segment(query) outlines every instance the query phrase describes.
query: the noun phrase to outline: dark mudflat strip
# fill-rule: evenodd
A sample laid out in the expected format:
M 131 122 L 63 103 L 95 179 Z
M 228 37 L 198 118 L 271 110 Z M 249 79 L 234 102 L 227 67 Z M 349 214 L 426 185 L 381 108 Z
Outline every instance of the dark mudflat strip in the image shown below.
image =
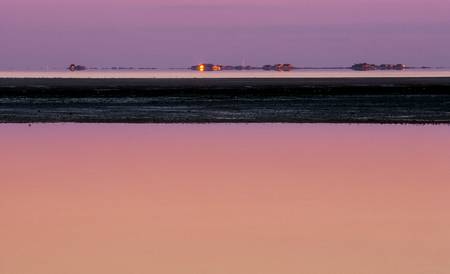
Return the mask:
M 274 122 L 311 123 L 450 123 L 450 78 L 355 78 L 333 79 L 299 79 L 295 78 L 247 79 L 237 79 L 0 79 L 0 122 L 28 123 L 37 122 L 106 122 L 129 123 L 198 123 L 221 122 Z

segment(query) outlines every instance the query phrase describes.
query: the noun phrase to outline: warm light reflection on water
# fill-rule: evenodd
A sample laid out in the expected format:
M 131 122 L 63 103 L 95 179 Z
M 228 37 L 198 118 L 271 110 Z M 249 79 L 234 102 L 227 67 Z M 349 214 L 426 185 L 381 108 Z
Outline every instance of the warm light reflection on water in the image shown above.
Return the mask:
M 448 274 L 450 247 L 450 126 L 298 125 L 67 125 L 0 125 L 0 149 L 2 157 L 0 168 L 0 274 L 156 273 L 179 274 L 215 273 L 220 274 L 276 273 L 353 274 L 367 273 L 400 274 Z
M 249 71 L 232 71 L 210 72 L 202 72 L 187 70 L 107 70 L 88 70 L 86 71 L 73 72 L 67 71 L 0 71 L 0 78 L 347 78 L 400 77 L 450 77 L 450 70 L 416 70 L 394 71 L 363 71 L 341 70 L 297 70 L 288 72 L 266 71 L 259 70 Z

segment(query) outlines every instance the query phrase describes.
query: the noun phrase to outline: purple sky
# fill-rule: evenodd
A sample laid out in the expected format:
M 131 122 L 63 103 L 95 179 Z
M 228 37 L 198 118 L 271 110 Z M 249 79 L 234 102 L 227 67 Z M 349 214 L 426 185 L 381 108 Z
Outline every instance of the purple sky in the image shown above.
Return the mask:
M 299 66 L 329 66 L 350 65 L 355 62 L 392 63 L 403 63 L 414 65 L 450 66 L 450 0 L 296 0 L 171 0 L 0 0 L 0 69 L 17 69 L 51 67 L 62 67 L 72 62 L 93 66 L 154 66 L 158 67 L 185 66 L 205 61 L 229 64 L 247 64 L 260 65 L 268 63 L 289 62 Z

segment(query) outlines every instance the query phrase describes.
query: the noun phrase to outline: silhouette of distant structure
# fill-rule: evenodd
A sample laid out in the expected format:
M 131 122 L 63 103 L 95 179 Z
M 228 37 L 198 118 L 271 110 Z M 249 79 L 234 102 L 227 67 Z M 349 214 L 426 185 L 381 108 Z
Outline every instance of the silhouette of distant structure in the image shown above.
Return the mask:
M 374 64 L 362 63 L 357 63 L 359 64 L 355 64 L 350 68 L 357 71 L 367 71 L 376 70 L 377 68 L 378 67 Z
M 378 68 L 381 70 L 402 70 L 406 69 L 406 65 L 402 64 L 381 64 Z
M 204 71 L 221 71 L 223 70 L 223 66 L 222 65 L 206 64 L 200 64 L 198 65 L 192 66 L 191 69 L 194 70 L 203 72 Z
M 240 65 L 236 66 L 226 65 L 227 66 L 221 65 L 217 65 L 205 63 L 206 64 L 201 64 L 192 66 L 191 68 L 192 70 L 201 71 L 217 71 L 228 70 L 226 71 L 235 70 L 241 71 L 244 70 L 250 70 L 257 69 L 256 67 L 248 66 L 250 65 L 244 66 Z
M 263 70 L 270 71 L 290 71 L 294 69 L 294 66 L 291 64 L 276 64 L 274 65 L 266 65 L 262 67 Z
M 379 65 L 364 63 L 357 63 L 359 64 L 355 64 L 350 68 L 357 71 L 362 71 L 381 70 L 403 70 L 407 68 L 407 66 L 403 64 L 382 64 L 378 66 Z
M 72 64 L 68 67 L 68 70 L 73 71 L 71 72 L 77 71 L 81 71 L 86 70 L 86 67 L 84 66 Z

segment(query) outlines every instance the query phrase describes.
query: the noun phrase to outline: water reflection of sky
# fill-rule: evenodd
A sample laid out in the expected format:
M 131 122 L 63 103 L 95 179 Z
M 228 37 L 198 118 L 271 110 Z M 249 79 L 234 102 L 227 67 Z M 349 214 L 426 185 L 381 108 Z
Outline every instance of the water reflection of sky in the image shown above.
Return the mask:
M 184 70 L 91 70 L 74 72 L 66 71 L 0 71 L 0 78 L 334 78 L 395 77 L 450 77 L 450 70 L 444 69 L 423 70 L 419 69 L 400 71 L 363 71 L 341 70 L 297 70 L 288 72 L 266 71 L 259 70 L 245 71 L 198 72 L 186 69 Z
M 450 248 L 450 183 L 450 126 L 309 125 L 94 125 L 59 124 L 55 125 L 0 125 L 0 150 L 3 158 L 0 168 L 0 273 L 16 274 L 23 273 L 51 274 L 55 273 L 181 273 L 318 273 L 379 273 L 392 274 L 447 273 Z

